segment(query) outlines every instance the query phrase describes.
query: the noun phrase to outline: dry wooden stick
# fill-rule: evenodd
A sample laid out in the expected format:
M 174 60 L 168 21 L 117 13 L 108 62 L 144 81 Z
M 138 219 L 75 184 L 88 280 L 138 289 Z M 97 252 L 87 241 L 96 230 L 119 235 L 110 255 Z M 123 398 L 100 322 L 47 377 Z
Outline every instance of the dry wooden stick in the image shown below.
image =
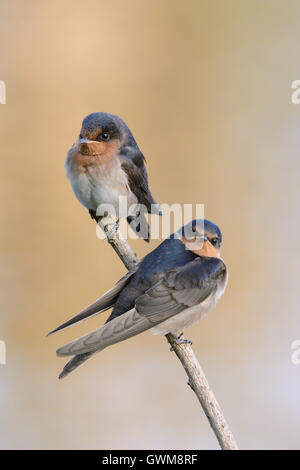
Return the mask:
M 238 447 L 234 437 L 225 419 L 222 411 L 213 393 L 198 361 L 192 349 L 191 344 L 187 343 L 183 344 L 178 344 L 175 337 L 171 333 L 165 336 L 179 359 L 185 370 L 189 379 L 188 383 L 196 395 L 219 442 L 221 449 L 226 450 L 238 450 Z
M 188 343 L 178 344 L 176 337 L 169 333 L 165 337 L 186 371 L 188 378 L 188 383 L 197 396 L 222 449 L 225 450 L 239 450 L 233 435 L 225 419 L 222 411 L 210 387 L 190 344 Z M 102 218 L 99 224 L 105 233 L 107 240 L 116 252 L 128 270 L 135 267 L 138 262 L 138 258 L 122 235 L 119 231 L 114 220 L 109 217 Z
M 139 263 L 137 256 L 120 232 L 116 223 L 111 217 L 107 216 L 100 219 L 98 223 L 104 232 L 107 240 L 109 244 L 110 244 L 126 267 L 129 270 L 135 267 Z

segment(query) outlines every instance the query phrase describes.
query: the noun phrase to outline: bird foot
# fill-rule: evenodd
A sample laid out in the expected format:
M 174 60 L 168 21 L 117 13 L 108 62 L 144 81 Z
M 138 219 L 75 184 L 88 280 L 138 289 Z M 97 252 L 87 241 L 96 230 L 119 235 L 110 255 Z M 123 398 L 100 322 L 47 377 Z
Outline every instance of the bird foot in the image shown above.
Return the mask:
M 115 223 L 107 224 L 109 225 L 104 226 L 104 230 L 105 234 L 108 239 L 115 239 L 116 237 L 117 231 L 118 233 L 120 223 L 119 218 Z
M 192 345 L 192 341 L 183 337 L 183 332 L 177 336 L 173 334 L 176 344 L 180 345 L 181 344 L 188 344 Z M 171 353 L 172 351 L 173 353 L 174 349 L 172 346 L 170 349 Z
M 187 340 L 184 336 L 184 333 L 183 332 L 181 333 L 176 337 L 175 335 L 176 343 L 179 344 L 191 344 L 192 346 L 192 341 L 188 339 Z
M 118 230 L 119 230 L 120 220 L 119 218 L 115 218 L 115 220 L 107 214 L 103 214 L 105 215 L 99 216 L 96 215 L 95 219 L 97 223 L 103 231 L 105 235 L 108 240 L 112 240 L 116 238 Z

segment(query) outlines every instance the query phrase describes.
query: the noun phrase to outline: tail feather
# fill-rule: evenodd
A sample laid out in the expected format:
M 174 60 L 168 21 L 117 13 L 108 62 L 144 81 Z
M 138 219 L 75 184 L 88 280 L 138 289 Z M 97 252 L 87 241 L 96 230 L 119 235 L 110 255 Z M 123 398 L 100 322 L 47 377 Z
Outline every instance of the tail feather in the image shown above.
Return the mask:
M 47 336 L 59 331 L 70 326 L 74 324 L 82 321 L 91 316 L 99 314 L 104 311 L 109 309 L 109 308 L 113 307 L 121 291 L 125 286 L 128 282 L 130 278 L 135 272 L 137 268 L 132 270 L 131 270 L 122 278 L 117 282 L 115 286 L 99 298 L 93 303 L 81 311 L 76 315 L 67 321 L 50 332 Z
M 65 377 L 70 373 L 80 366 L 94 355 L 94 353 L 90 352 L 89 353 L 79 354 L 73 357 L 64 367 L 62 371 L 59 376 L 59 379 L 63 379 Z
M 138 214 L 134 216 L 132 215 L 127 217 L 127 221 L 132 230 L 141 238 L 148 242 L 150 241 L 150 228 L 146 218 L 146 215 L 143 213 L 138 213 Z
M 144 205 L 137 206 L 136 214 L 132 214 L 127 217 L 127 221 L 133 231 L 141 238 L 148 242 L 150 241 L 150 230 L 148 222 L 146 217 L 146 213 L 160 215 L 158 216 L 162 216 L 162 212 L 159 205 L 155 202 L 152 197 L 152 203 L 148 206 L 142 206 Z
M 154 214 L 161 216 L 163 215 L 163 213 L 159 205 L 160 204 L 157 204 L 154 200 L 153 203 L 151 205 L 151 213 Z
M 133 308 L 127 312 L 115 318 L 94 331 L 75 340 L 57 349 L 57 356 L 71 356 L 79 354 L 92 353 L 105 349 L 106 347 L 119 342 L 136 335 L 152 327 L 154 325 L 144 316 L 139 315 L 137 311 Z

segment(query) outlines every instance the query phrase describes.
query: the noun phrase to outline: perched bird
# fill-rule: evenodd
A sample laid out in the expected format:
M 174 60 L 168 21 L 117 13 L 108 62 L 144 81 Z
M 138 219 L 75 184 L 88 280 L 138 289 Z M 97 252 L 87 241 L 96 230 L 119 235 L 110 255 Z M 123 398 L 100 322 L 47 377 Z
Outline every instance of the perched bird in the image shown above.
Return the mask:
M 161 215 L 159 207 L 153 198 L 148 185 L 148 178 L 145 166 L 145 159 L 138 146 L 131 132 L 123 120 L 117 116 L 101 112 L 97 112 L 88 115 L 84 118 L 78 139 L 68 152 L 65 162 L 66 173 L 71 183 L 74 192 L 80 203 L 88 209 L 91 217 L 98 221 L 106 213 L 114 215 L 118 218 L 126 217 L 133 230 L 142 238 L 149 242 L 149 227 L 144 213 L 154 213 Z
M 137 265 L 135 269 L 130 271 L 109 291 L 74 317 L 54 330 L 49 335 L 60 330 L 113 307 L 112 313 L 104 325 L 94 331 L 59 348 L 56 353 L 60 356 L 74 356 L 65 366 L 60 376 L 61 379 L 96 353 L 111 345 L 136 335 L 148 329 L 152 328 L 156 334 L 166 334 L 171 332 L 179 338 L 182 331 L 196 322 L 213 308 L 224 291 L 227 283 L 227 271 L 225 263 L 220 257 L 220 249 L 222 238 L 220 228 L 208 220 L 196 219 L 180 229 L 163 242 Z

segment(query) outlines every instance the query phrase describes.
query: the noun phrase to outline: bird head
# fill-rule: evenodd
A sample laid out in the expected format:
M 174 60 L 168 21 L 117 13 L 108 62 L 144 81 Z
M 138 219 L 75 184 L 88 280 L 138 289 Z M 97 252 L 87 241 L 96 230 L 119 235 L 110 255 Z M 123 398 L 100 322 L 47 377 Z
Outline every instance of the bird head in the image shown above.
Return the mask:
M 84 155 L 96 155 L 109 156 L 116 152 L 120 147 L 123 140 L 127 133 L 127 125 L 117 116 L 102 112 L 96 112 L 85 117 L 82 123 L 82 126 L 79 137 L 79 152 Z
M 175 238 L 179 238 L 185 246 L 185 248 L 193 252 L 199 256 L 216 257 L 220 257 L 220 251 L 222 240 L 222 235 L 218 226 L 206 219 L 194 219 L 176 232 L 175 233 Z

